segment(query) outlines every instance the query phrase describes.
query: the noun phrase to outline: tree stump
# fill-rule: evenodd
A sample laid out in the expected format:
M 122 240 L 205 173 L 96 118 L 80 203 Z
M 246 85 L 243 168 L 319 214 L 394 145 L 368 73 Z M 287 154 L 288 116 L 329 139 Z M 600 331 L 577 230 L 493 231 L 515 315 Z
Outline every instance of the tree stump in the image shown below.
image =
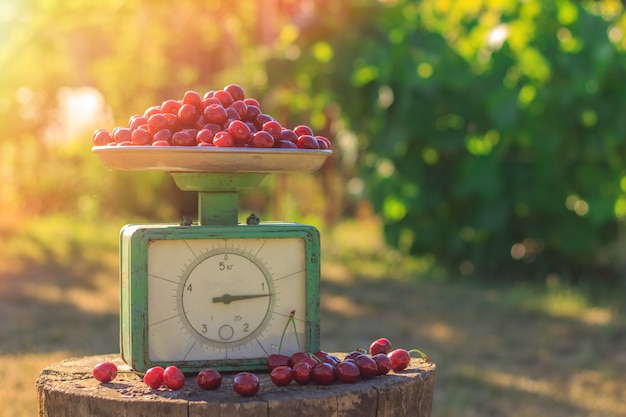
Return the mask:
M 139 376 L 129 373 L 121 373 L 110 383 L 100 383 L 93 378 L 92 369 L 98 362 L 107 361 L 115 363 L 120 371 L 130 370 L 118 354 L 112 354 L 68 359 L 45 368 L 38 378 L 37 385 L 40 417 L 195 417 L 291 417 L 427 417 L 431 415 L 436 366 L 414 358 L 406 370 L 348 384 L 336 382 L 326 386 L 311 384 L 302 386 L 292 382 L 288 387 L 277 387 L 271 381 L 267 372 L 257 372 L 262 386 L 256 396 L 246 398 L 235 393 L 231 386 L 234 374 L 224 373 L 221 387 L 214 391 L 206 391 L 198 387 L 195 380 L 196 375 L 187 375 L 186 385 L 180 390 L 174 391 L 163 388 L 156 390 L 148 388 Z

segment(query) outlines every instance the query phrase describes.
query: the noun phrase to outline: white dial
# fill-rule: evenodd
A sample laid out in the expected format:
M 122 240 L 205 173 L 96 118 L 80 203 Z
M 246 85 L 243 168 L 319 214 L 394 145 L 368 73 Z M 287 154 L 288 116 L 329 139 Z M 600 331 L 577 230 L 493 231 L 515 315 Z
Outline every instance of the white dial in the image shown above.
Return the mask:
M 148 247 L 148 342 L 150 360 L 157 362 L 207 360 L 223 360 L 266 356 L 277 352 L 282 339 L 281 353 L 295 352 L 305 343 L 306 291 L 304 248 L 304 239 L 288 238 L 260 238 L 153 240 Z M 295 311 L 296 334 L 291 326 L 284 333 L 291 311 Z

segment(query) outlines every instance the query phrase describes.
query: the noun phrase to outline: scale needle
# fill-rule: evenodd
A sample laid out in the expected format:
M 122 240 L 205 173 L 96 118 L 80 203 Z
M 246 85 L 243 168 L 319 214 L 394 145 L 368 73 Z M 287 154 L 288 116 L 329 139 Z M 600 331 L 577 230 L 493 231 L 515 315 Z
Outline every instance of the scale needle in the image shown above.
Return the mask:
M 234 301 L 245 300 L 266 297 L 270 296 L 270 294 L 261 294 L 239 295 L 235 295 L 225 294 L 219 297 L 215 297 L 212 299 L 213 303 L 221 303 L 228 304 Z

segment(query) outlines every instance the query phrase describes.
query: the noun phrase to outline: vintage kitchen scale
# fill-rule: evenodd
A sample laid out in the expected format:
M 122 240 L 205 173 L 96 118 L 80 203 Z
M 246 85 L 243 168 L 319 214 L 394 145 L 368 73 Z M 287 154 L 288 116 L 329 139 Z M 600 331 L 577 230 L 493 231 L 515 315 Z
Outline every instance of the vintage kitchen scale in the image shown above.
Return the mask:
M 319 351 L 320 339 L 320 248 L 319 233 L 315 227 L 291 222 L 262 222 L 251 214 L 244 223 L 239 223 L 238 206 L 240 190 L 259 186 L 263 179 L 271 173 L 312 172 L 320 168 L 332 151 L 323 150 L 171 147 L 132 146 L 118 147 L 97 146 L 92 149 L 110 169 L 169 172 L 180 190 L 198 192 L 198 223 L 125 225 L 120 232 L 120 282 L 121 288 L 120 333 L 121 355 L 134 370 L 143 371 L 151 367 L 175 365 L 187 373 L 209 368 L 228 371 L 265 369 L 267 355 L 279 352 L 289 355 L 299 349 L 311 352 Z

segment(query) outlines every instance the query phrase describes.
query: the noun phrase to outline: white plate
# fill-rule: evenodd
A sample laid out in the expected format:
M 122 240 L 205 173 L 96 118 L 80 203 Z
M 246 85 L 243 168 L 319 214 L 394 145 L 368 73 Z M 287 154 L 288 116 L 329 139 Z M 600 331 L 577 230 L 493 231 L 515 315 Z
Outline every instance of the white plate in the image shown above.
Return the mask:
M 328 156 L 332 154 L 332 150 L 311 150 L 270 148 L 266 149 L 256 148 L 175 147 L 131 146 L 96 146 L 91 149 L 108 168 L 122 170 L 181 172 L 265 172 L 269 173 L 288 172 L 312 172 L 321 168 Z

